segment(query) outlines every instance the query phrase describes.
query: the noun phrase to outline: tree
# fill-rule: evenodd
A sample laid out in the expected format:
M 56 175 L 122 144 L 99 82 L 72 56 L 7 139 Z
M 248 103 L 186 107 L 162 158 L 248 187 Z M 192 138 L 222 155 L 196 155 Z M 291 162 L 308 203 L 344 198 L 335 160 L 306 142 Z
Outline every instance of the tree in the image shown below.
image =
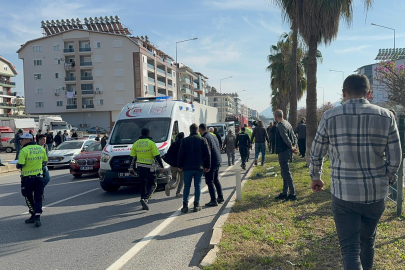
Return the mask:
M 397 66 L 394 61 L 384 61 L 379 63 L 379 64 L 375 70 L 375 80 L 376 80 L 387 88 L 388 100 L 391 104 L 400 105 L 405 108 L 405 72 L 404 65 Z

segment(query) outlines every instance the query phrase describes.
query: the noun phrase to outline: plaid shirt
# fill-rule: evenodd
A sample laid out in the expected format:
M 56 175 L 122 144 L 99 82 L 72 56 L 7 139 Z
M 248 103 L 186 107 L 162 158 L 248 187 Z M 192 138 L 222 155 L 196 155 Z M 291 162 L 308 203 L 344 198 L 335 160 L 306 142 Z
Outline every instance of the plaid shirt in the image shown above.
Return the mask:
M 395 181 L 402 156 L 398 130 L 393 114 L 387 110 L 378 106 L 370 104 L 366 99 L 350 99 L 342 106 L 326 111 L 320 123 L 312 146 L 310 158 L 310 174 L 312 181 L 321 179 L 323 159 L 329 150 L 331 165 L 331 193 L 336 197 L 342 200 L 361 203 L 372 203 L 383 199 L 388 195 L 389 181 Z

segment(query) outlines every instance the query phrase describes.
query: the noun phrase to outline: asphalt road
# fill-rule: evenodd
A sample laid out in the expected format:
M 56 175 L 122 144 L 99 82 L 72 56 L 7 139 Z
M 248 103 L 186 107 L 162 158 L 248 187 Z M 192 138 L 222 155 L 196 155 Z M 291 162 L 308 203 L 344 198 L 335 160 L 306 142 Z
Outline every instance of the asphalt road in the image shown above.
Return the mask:
M 176 198 L 173 191 L 170 197 L 166 196 L 163 190 L 156 192 L 149 203 L 150 211 L 141 210 L 139 190 L 135 187 L 123 187 L 116 193 L 106 193 L 99 186 L 99 182 L 95 175 L 76 179 L 68 174 L 68 169 L 51 170 L 51 181 L 45 189 L 44 212 L 41 218 L 42 226 L 37 228 L 30 224 L 25 224 L 24 220 L 29 217 L 27 207 L 20 191 L 20 180 L 18 174 L 0 175 L 0 268 L 5 269 L 125 269 L 195 269 L 206 253 L 213 226 L 219 215 L 221 207 L 204 208 L 196 213 L 181 214 L 179 210 L 182 206 L 182 198 Z M 223 162 L 220 172 L 222 175 L 221 182 L 226 200 L 230 198 L 235 186 L 235 171 L 240 170 L 240 162 L 229 168 L 227 162 Z M 209 195 L 207 189 L 203 183 L 202 205 L 209 201 Z M 226 154 L 222 160 L 226 161 Z

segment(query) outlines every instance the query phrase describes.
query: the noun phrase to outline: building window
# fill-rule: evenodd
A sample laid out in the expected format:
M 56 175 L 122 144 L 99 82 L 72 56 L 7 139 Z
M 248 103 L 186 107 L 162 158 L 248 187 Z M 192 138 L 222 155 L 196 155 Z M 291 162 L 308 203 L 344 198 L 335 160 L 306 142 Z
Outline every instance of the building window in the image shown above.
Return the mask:
M 44 103 L 42 102 L 35 102 L 35 106 L 38 108 L 43 108 L 44 107 Z
M 103 105 L 103 99 L 97 99 L 97 105 Z
M 63 101 L 57 101 L 57 106 L 63 106 Z
M 42 46 L 33 46 L 33 51 L 36 52 L 41 52 L 42 50 Z
M 122 69 L 115 69 L 114 71 L 114 75 L 115 77 L 119 77 L 124 76 L 124 70 Z
M 147 94 L 148 92 L 148 85 L 144 85 L 144 93 Z
M 9 69 L 7 68 L 9 67 L 5 66 L 3 67 L 4 71 L 7 71 Z
M 81 84 L 81 90 L 93 90 L 93 84 Z
M 37 66 L 42 65 L 42 60 L 34 60 L 34 66 Z
M 35 88 L 35 94 L 43 94 L 43 89 L 41 88 Z
M 101 48 L 101 42 L 97 42 L 96 44 L 96 48 Z
M 54 44 L 54 51 L 60 51 L 61 49 L 61 45 L 60 44 L 56 44 L 55 46 Z
M 59 73 L 55 73 L 55 78 L 59 78 Z
M 122 40 L 113 40 L 113 47 L 122 47 Z
M 34 74 L 34 79 L 37 80 L 42 79 L 42 74 Z

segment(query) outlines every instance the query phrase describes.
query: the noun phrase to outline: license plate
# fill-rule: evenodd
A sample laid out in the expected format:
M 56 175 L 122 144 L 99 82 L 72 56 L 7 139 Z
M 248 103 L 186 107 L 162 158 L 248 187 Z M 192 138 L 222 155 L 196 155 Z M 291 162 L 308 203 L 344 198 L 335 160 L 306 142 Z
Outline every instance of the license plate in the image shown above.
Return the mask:
M 58 162 L 60 160 L 49 160 L 49 162 Z
M 86 167 L 80 167 L 80 170 L 93 170 L 93 166 L 88 166 Z
M 118 173 L 118 177 L 121 178 L 126 178 L 124 177 L 129 176 L 129 173 Z

